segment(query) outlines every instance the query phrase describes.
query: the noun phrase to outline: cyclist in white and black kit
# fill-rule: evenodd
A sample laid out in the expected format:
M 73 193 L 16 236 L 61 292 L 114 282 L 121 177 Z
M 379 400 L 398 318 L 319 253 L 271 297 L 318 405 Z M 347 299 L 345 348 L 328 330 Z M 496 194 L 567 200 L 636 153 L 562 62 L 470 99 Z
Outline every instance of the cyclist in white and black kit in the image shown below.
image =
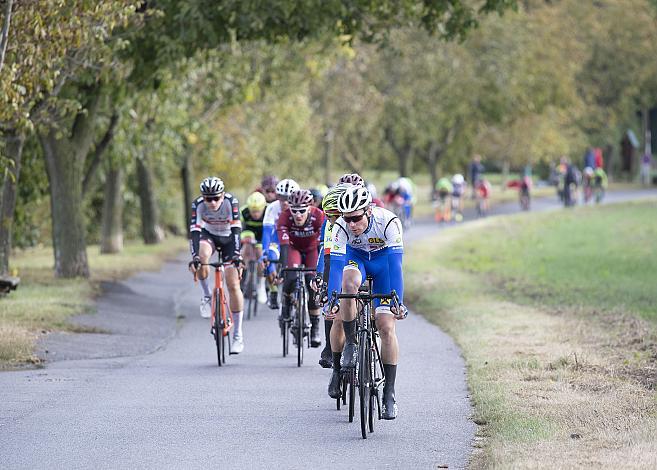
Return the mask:
M 190 245 L 192 260 L 189 265 L 192 272 L 197 273 L 203 292 L 200 309 L 202 318 L 210 318 L 211 289 L 208 283 L 209 267 L 204 265 L 208 263 L 216 250 L 225 267 L 225 278 L 229 293 L 229 301 L 234 323 L 234 330 L 231 351 L 238 354 L 244 349 L 242 328 L 243 306 L 243 296 L 240 288 L 238 266 L 241 261 L 240 250 L 241 225 L 238 199 L 224 191 L 224 182 L 216 177 L 207 177 L 200 184 L 201 196 L 193 202 L 190 223 Z

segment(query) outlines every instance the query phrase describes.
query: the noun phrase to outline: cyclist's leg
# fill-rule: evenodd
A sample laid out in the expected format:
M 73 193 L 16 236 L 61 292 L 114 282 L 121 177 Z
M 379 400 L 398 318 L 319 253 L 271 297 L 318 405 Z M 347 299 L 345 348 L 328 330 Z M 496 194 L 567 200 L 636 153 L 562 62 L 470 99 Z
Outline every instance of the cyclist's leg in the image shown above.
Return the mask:
M 345 343 L 342 358 L 342 366 L 346 368 L 355 368 L 357 360 L 356 336 L 357 328 L 357 310 L 356 301 L 352 299 L 342 299 L 340 303 L 340 309 L 342 316 L 343 329 L 345 337 Z M 348 260 L 343 271 L 342 282 L 342 293 L 349 294 L 356 294 L 363 280 L 367 276 L 363 262 L 355 256 L 350 256 L 350 252 L 354 251 L 347 249 Z
M 209 263 L 212 256 L 215 250 L 215 246 L 211 236 L 202 235 L 199 245 L 199 255 L 201 263 L 205 264 Z M 205 297 L 211 297 L 211 290 L 208 284 L 208 279 L 210 270 L 208 266 L 201 266 L 198 272 L 198 278 L 202 288 Z
M 290 315 L 290 307 L 292 299 L 292 295 L 294 290 L 296 277 L 295 273 L 286 272 L 284 276 L 282 304 L 282 317 L 287 319 Z M 301 253 L 290 245 L 288 248 L 288 255 L 286 267 L 298 267 L 301 263 Z
M 395 419 L 397 414 L 397 407 L 395 397 L 395 384 L 399 351 L 396 329 L 396 320 L 390 310 L 390 303 L 386 301 L 376 301 L 376 324 L 381 340 L 381 357 L 383 364 L 385 379 L 383 394 L 383 407 L 382 411 L 384 419 Z M 372 261 L 373 281 L 373 292 L 382 294 L 391 292 L 387 257 L 381 257 Z
M 211 315 L 211 295 L 212 290 L 208 280 L 210 270 L 208 266 L 201 266 L 198 272 L 198 279 L 202 289 L 203 293 L 200 306 L 200 313 L 203 318 L 209 318 Z M 206 233 L 202 233 L 199 245 L 199 257 L 202 264 L 207 264 L 210 260 L 215 249 L 214 241 L 211 235 Z
M 239 273 L 236 267 L 232 263 L 235 253 L 235 248 L 231 238 L 221 239 L 220 255 L 225 268 L 225 277 L 229 300 L 229 305 L 232 315 L 234 328 L 233 331 L 233 352 L 239 353 L 242 349 L 243 345 L 241 344 L 243 336 L 242 326 L 243 312 L 243 295 L 240 286 Z
M 311 325 L 311 347 L 317 347 L 321 346 L 320 326 L 320 309 L 316 297 L 317 292 L 312 289 L 311 282 L 314 277 L 314 273 L 307 273 L 305 276 L 305 282 L 308 293 L 308 307 Z M 316 249 L 312 249 L 304 253 L 304 265 L 309 268 L 315 268 L 317 265 L 319 253 Z
M 278 292 L 277 285 L 273 282 L 276 272 L 276 265 L 273 263 L 269 263 L 264 271 L 267 287 L 269 290 L 269 307 L 272 309 L 278 309 Z M 272 242 L 266 252 L 268 261 L 279 261 L 280 253 L 278 246 Z

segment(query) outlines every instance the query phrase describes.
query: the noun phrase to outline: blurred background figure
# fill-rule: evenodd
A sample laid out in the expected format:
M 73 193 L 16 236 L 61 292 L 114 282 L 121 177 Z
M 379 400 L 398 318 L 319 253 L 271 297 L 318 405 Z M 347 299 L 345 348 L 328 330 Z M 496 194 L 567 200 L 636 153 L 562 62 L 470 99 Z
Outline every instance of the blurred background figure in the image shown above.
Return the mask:
M 276 186 L 280 180 L 275 176 L 271 175 L 267 175 L 262 178 L 260 186 L 256 190 L 264 195 L 268 204 L 276 200 Z
M 478 181 L 485 170 L 483 165 L 481 162 L 481 155 L 475 154 L 471 163 L 470 162 L 469 171 L 470 183 L 472 186 L 472 199 L 476 199 L 476 189 Z
M 433 196 L 435 212 L 434 217 L 435 221 L 439 223 L 442 222 L 447 222 L 451 221 L 451 197 L 453 190 L 453 186 L 450 180 L 446 177 L 442 177 L 437 181 Z

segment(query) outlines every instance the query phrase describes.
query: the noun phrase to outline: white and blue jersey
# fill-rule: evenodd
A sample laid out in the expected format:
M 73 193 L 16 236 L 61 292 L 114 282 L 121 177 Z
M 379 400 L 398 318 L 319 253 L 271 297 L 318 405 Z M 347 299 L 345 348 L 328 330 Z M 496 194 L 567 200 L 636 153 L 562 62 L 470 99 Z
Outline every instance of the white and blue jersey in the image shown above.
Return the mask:
M 373 277 L 373 293 L 380 294 L 388 294 L 391 290 L 395 290 L 399 298 L 400 303 L 403 303 L 403 277 L 402 270 L 403 248 L 403 233 L 401 221 L 389 210 L 377 207 L 373 207 L 368 227 L 361 235 L 357 236 L 350 232 L 345 221 L 340 217 L 333 226 L 330 257 L 330 271 L 328 291 L 330 297 L 334 291 L 341 292 L 341 287 L 343 270 L 352 269 L 359 269 L 363 282 L 368 274 Z M 382 306 L 376 301 L 377 312 L 389 311 L 389 307 Z

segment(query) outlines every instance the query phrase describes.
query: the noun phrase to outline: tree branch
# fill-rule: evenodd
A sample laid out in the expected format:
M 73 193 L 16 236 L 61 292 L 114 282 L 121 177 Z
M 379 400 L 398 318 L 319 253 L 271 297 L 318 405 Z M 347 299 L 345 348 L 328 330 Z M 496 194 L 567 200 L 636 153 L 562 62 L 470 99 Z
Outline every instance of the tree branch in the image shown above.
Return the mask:
M 106 131 L 100 142 L 96 145 L 91 158 L 91 162 L 83 180 L 82 193 L 83 197 L 87 194 L 94 176 L 101 162 L 102 157 L 112 140 L 119 118 L 116 112 L 111 117 L 110 122 Z
M 13 0 L 7 0 L 5 11 L 5 20 L 3 25 L 2 32 L 0 38 L 0 71 L 2 70 L 5 58 L 6 48 L 7 48 L 9 31 L 10 25 Z

